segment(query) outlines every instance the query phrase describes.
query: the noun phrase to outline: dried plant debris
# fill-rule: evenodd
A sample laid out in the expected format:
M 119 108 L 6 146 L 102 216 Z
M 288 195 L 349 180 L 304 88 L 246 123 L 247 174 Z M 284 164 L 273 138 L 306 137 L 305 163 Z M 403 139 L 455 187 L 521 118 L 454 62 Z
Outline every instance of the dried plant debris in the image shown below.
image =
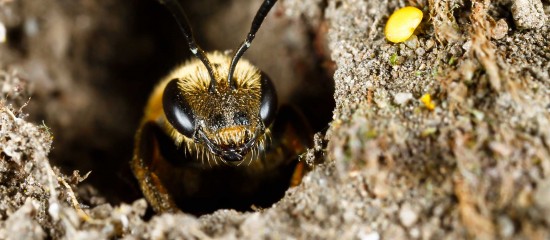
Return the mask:
M 47 212 L 48 210 L 48 202 L 53 192 L 57 192 L 53 171 L 48 162 L 47 156 L 51 142 L 49 135 L 45 130 L 23 120 L 15 115 L 13 110 L 0 103 L 0 190 L 2 197 L 0 200 L 0 216 L 5 221 L 5 234 L 10 234 L 9 230 L 16 230 L 19 228 L 32 228 L 37 223 L 47 224 L 49 216 Z M 33 217 L 33 221 L 22 222 L 23 226 L 14 226 L 15 222 L 11 218 L 20 219 L 24 216 Z M 32 231 L 39 236 L 44 233 Z M 21 207 L 26 209 L 19 209 Z
M 337 67 L 334 75 L 336 108 L 327 135 L 317 134 L 315 147 L 302 156 L 313 169 L 299 186 L 289 189 L 283 199 L 269 208 L 246 213 L 224 210 L 198 217 L 182 213 L 157 215 L 146 221 L 142 219 L 148 206 L 142 198 L 129 204 L 113 205 L 99 201 L 88 207 L 79 204 L 79 196 L 71 189 L 83 186 L 79 182 L 87 180 L 79 175 L 68 177 L 51 167 L 47 156 L 51 148 L 52 136 L 46 125 L 27 123 L 24 107 L 30 96 L 32 77 L 22 77 L 24 72 L 5 67 L 0 59 L 0 204 L 0 237 L 87 239 L 116 238 L 141 239 L 207 239 L 211 238 L 236 239 L 286 238 L 303 239 L 545 239 L 550 238 L 550 31 L 548 1 L 535 0 L 501 1 L 419 0 L 406 3 L 422 10 L 425 16 L 415 36 L 403 43 L 396 44 L 385 41 L 383 28 L 392 11 L 405 6 L 404 2 L 344 0 L 340 1 L 285 1 L 285 7 L 293 6 L 286 14 L 305 17 L 307 21 L 328 23 L 327 39 L 332 59 Z M 101 192 L 89 190 L 88 193 L 102 199 Z

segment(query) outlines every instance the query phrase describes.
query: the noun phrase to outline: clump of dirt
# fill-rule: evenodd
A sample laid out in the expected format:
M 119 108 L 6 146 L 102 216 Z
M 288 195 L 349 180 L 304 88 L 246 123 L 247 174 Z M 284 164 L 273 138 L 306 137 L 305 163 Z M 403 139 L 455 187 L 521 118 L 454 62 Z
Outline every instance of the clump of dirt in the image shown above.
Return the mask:
M 81 57 L 91 55 L 64 50 L 57 55 L 31 46 L 44 46 L 40 39 L 30 37 L 36 27 L 53 20 L 72 25 L 68 16 L 85 16 L 81 23 L 94 29 L 103 29 L 98 16 L 108 16 L 108 12 L 93 12 L 115 3 L 88 1 L 78 14 L 73 13 L 75 6 L 50 0 L 53 5 L 36 9 L 19 1 L 0 1 L 0 23 L 7 26 L 9 43 L 0 43 L 0 77 L 1 95 L 0 108 L 0 189 L 0 239 L 24 232 L 30 238 L 90 238 L 139 237 L 161 239 L 186 238 L 283 238 L 404 239 L 521 238 L 546 239 L 550 237 L 550 76 L 550 2 L 537 0 L 468 1 L 450 0 L 406 1 L 422 10 L 425 17 L 415 35 L 404 43 L 394 44 L 384 40 L 383 29 L 389 14 L 406 3 L 353 0 L 333 1 L 283 1 L 277 13 L 301 22 L 311 30 L 311 51 L 330 58 L 298 61 L 305 55 L 291 54 L 290 63 L 324 62 L 328 72 L 335 66 L 334 79 L 336 107 L 327 134 L 316 134 L 316 146 L 303 155 L 313 169 L 299 186 L 289 189 L 283 199 L 269 208 L 243 213 L 232 210 L 221 210 L 199 217 L 183 213 L 159 215 L 145 221 L 146 201 L 126 196 L 112 196 L 106 191 L 98 191 L 101 181 L 86 180 L 77 173 L 68 176 L 51 167 L 47 155 L 56 132 L 80 129 L 74 122 L 51 129 L 40 122 L 33 124 L 25 120 L 47 110 L 37 111 L 29 105 L 54 104 L 35 95 L 38 76 L 54 80 L 49 87 L 63 89 L 62 83 L 77 89 L 74 70 L 91 65 L 98 59 L 109 61 L 117 58 L 115 54 L 98 54 L 84 62 Z M 55 25 L 39 31 L 62 41 L 61 46 L 74 46 L 67 38 L 75 28 L 56 29 Z M 110 76 L 112 68 L 103 66 L 83 71 L 86 78 L 98 73 Z M 48 64 L 53 55 L 71 70 L 68 74 Z M 95 46 L 102 42 L 89 35 L 81 35 L 78 40 Z M 303 30 L 293 29 L 287 37 L 290 45 L 305 42 L 291 37 Z M 129 10 L 117 19 L 123 27 L 134 13 Z M 37 19 L 36 11 L 44 11 L 57 18 Z M 89 88 L 95 97 L 108 87 Z M 125 107 L 125 100 L 114 97 L 108 100 Z M 133 199 L 133 204 L 118 204 L 114 199 Z M 137 46 L 153 46 L 145 36 Z M 115 90 L 129 85 L 125 81 L 113 85 Z M 102 162 L 102 154 L 84 157 Z M 115 37 L 121 44 L 131 40 Z M 108 118 L 113 125 L 120 124 L 116 119 Z M 133 31 L 128 31 L 132 37 L 141 36 Z M 429 95 L 432 101 L 420 101 Z
M 526 238 L 549 237 L 548 224 L 543 216 L 548 213 L 540 199 L 533 196 L 546 192 L 544 183 L 548 181 L 549 162 L 548 131 L 550 105 L 548 74 L 550 55 L 547 18 L 543 17 L 528 31 L 520 31 L 513 21 L 517 16 L 510 17 L 510 8 L 485 1 L 429 1 L 428 5 L 417 3 L 420 8 L 429 7 L 430 16 L 417 36 L 401 44 L 390 44 L 383 39 L 380 22 L 395 8 L 366 2 L 354 1 L 333 9 L 333 24 L 340 26 L 355 26 L 367 30 L 359 34 L 350 34 L 346 28 L 333 28 L 331 46 L 338 69 L 335 74 L 337 108 L 335 112 L 337 120 L 331 124 L 328 153 L 340 173 L 348 178 L 364 178 L 364 188 L 372 194 L 369 199 L 386 202 L 385 209 L 393 209 L 390 213 L 371 222 L 379 222 L 390 219 L 390 225 L 379 228 L 377 232 L 387 230 L 411 238 L 473 237 L 478 238 Z M 429 93 L 436 106 L 433 112 L 418 99 Z M 509 26 L 503 33 L 495 34 L 499 23 Z M 542 5 L 532 3 L 531 7 L 542 13 Z M 366 208 L 382 208 L 366 201 Z M 369 14 L 371 10 L 382 14 Z

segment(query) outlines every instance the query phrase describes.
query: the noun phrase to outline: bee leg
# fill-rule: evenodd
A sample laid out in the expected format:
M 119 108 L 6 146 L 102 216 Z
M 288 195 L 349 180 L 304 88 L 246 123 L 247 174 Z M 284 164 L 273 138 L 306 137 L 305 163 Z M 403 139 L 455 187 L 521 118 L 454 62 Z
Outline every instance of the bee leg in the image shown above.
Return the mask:
M 306 151 L 307 148 L 313 146 L 313 134 L 311 128 L 307 122 L 305 116 L 296 108 L 290 105 L 284 105 L 280 107 L 278 115 L 273 127 L 273 139 L 277 141 L 274 143 L 275 147 L 280 147 L 286 153 L 285 155 L 291 160 L 295 162 L 295 166 L 290 181 L 290 187 L 299 185 L 304 175 L 309 170 L 306 164 L 299 160 L 299 155 Z
M 295 168 L 290 181 L 290 187 L 294 187 L 299 185 L 301 183 L 302 179 L 306 172 L 304 162 L 300 162 L 302 161 L 298 162 Z
M 159 177 L 155 171 L 155 165 L 160 164 L 164 160 L 161 154 L 159 143 L 159 137 L 162 132 L 160 128 L 153 122 L 146 122 L 141 125 L 136 134 L 135 139 L 135 144 L 133 158 L 131 162 L 131 168 L 139 183 L 141 189 L 145 197 L 157 213 L 168 212 L 174 212 L 178 209 L 173 199 L 170 195 Z

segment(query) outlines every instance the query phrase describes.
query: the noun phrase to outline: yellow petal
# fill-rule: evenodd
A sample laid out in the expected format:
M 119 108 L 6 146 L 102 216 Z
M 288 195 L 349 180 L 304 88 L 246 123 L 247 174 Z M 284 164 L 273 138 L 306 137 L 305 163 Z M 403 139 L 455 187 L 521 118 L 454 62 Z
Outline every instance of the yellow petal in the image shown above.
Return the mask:
M 431 96 L 429 93 L 425 93 L 420 99 L 420 101 L 424 104 L 426 108 L 430 110 L 434 110 L 435 108 L 435 103 L 432 101 Z
M 422 11 L 417 8 L 409 6 L 399 9 L 392 14 L 389 18 L 386 24 L 385 29 L 385 35 L 388 40 L 395 43 L 403 42 L 409 38 L 414 32 L 420 23 L 423 17 Z

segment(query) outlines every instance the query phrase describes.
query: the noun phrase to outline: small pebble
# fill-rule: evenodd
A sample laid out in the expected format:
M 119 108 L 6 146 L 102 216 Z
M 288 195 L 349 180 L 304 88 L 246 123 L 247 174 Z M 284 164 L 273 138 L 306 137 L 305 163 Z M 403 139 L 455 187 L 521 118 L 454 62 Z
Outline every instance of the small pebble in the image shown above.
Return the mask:
M 411 49 L 415 49 L 417 48 L 419 44 L 418 37 L 415 35 L 410 36 L 405 42 L 404 42 L 406 46 L 410 48 Z
M 431 40 L 427 40 L 426 43 L 426 50 L 428 50 L 432 48 L 433 46 L 434 48 L 435 43 L 434 41 L 430 39 Z
M 6 38 L 7 32 L 5 25 L 1 22 L 0 23 L 0 43 L 4 43 L 6 41 L 7 37 Z
M 421 233 L 420 232 L 419 228 L 415 227 L 416 228 L 412 228 L 409 232 L 410 236 L 415 239 L 418 239 L 419 238 Z
M 359 239 L 364 240 L 379 240 L 380 238 L 380 234 L 376 232 L 370 232 L 372 233 L 361 234 L 359 235 Z
M 506 238 L 508 238 L 512 237 L 515 231 L 515 229 L 514 224 L 511 219 L 505 216 L 502 216 L 498 218 L 497 221 L 499 228 L 500 235 Z
M 418 215 L 412 208 L 409 204 L 404 204 L 401 208 L 399 212 L 399 218 L 402 224 L 406 227 L 410 227 L 414 225 L 418 219 Z
M 492 37 L 493 38 L 497 40 L 501 39 L 505 37 L 508 31 L 508 25 L 504 19 L 499 19 L 501 20 L 497 21 L 495 26 L 491 29 L 491 33 Z
M 395 94 L 394 98 L 394 102 L 399 105 L 403 105 L 410 101 L 412 98 L 413 100 L 413 95 L 411 93 L 407 93 L 402 92 Z
M 415 51 L 416 55 L 421 56 L 423 56 L 425 54 L 425 50 L 422 48 L 417 48 Z

